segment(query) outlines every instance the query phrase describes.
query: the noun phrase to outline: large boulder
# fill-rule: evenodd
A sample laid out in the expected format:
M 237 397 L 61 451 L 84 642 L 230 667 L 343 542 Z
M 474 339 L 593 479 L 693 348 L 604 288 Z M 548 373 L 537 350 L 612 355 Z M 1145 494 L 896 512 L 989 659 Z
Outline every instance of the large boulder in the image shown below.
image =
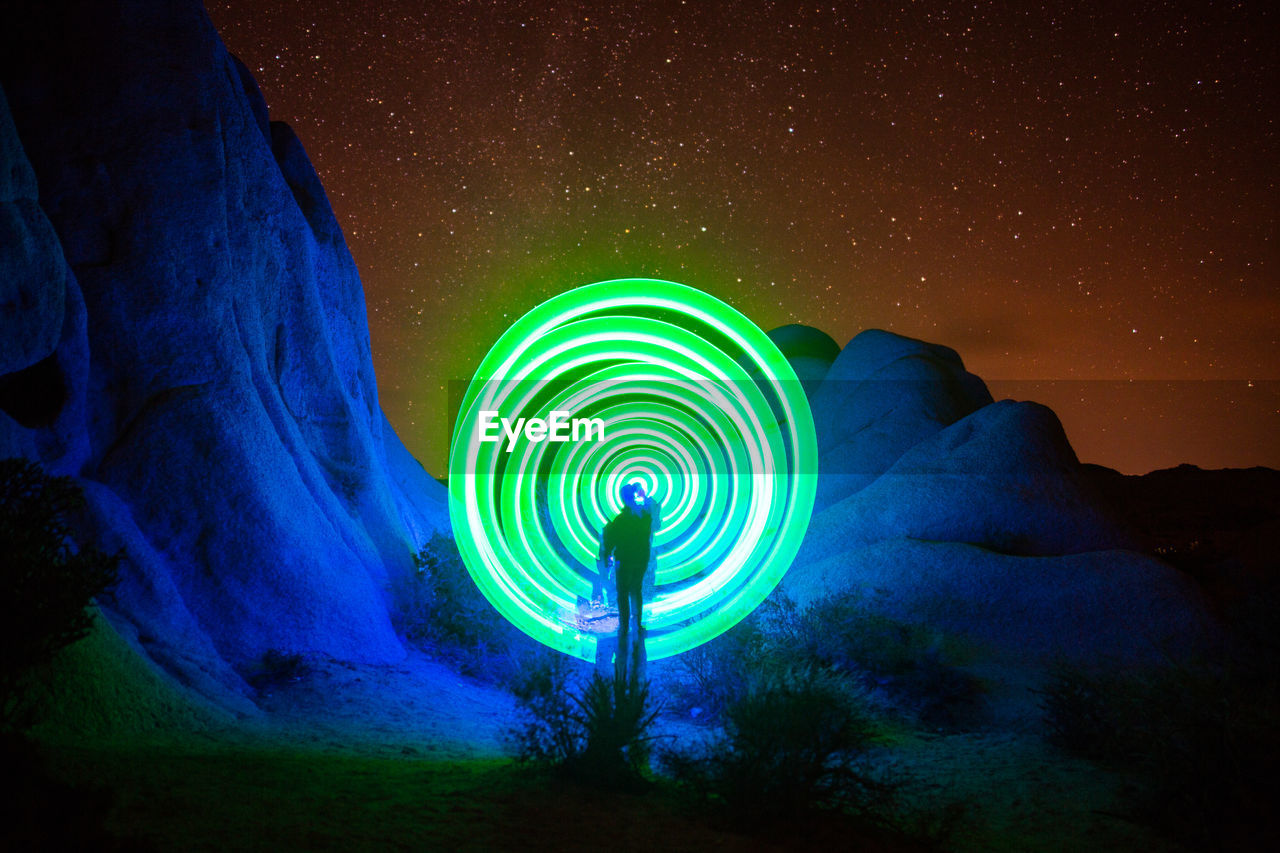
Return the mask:
M 908 622 L 920 621 L 974 641 L 981 655 L 1007 668 L 1041 670 L 1052 664 L 1065 663 L 1091 668 L 1165 665 L 1213 653 L 1223 635 L 1193 580 L 1154 558 L 1128 551 L 1100 551 L 1055 557 L 1011 556 L 966 544 L 898 538 L 846 551 L 792 570 L 784 579 L 783 589 L 801 605 L 830 594 L 861 593 L 884 613 Z
M 807 395 L 812 395 L 819 385 L 840 353 L 840 347 L 827 333 L 812 327 L 800 324 L 790 324 L 770 330 L 767 335 L 787 360 L 799 379 Z
M 993 400 L 982 380 L 966 371 L 959 356 L 949 348 L 878 330 L 867 330 L 854 337 L 836 358 L 812 397 L 812 408 L 818 444 L 821 477 L 814 506 L 821 510 L 866 486 L 891 467 L 906 450 Z
M 1166 563 L 1138 551 L 1143 545 L 1127 524 L 1115 520 L 1113 503 L 1100 494 L 1095 477 L 1079 463 L 1054 412 L 1038 404 L 1006 400 L 980 405 L 986 389 L 953 372 L 950 380 L 884 385 L 881 424 L 900 423 L 915 434 L 895 436 L 875 426 L 851 433 L 847 446 L 874 462 L 876 450 L 895 457 L 880 474 L 859 472 L 870 481 L 851 494 L 815 512 L 800 550 L 780 588 L 801 606 L 827 596 L 853 596 L 879 613 L 964 637 L 974 650 L 971 668 L 988 680 L 988 710 L 998 718 L 1025 718 L 1036 713 L 1037 690 L 1051 665 L 1061 663 L 1094 668 L 1153 666 L 1214 656 L 1221 652 L 1222 631 L 1196 582 Z M 927 359 L 907 341 L 880 340 L 888 365 L 922 374 L 956 369 L 956 361 Z M 832 431 L 843 427 L 828 410 L 822 427 L 830 454 Z M 868 408 L 866 383 L 853 388 L 848 398 Z M 905 369 L 893 351 L 907 352 Z
M 802 605 L 828 595 L 855 594 L 886 615 L 962 635 L 979 645 L 985 672 L 1000 689 L 999 712 L 1025 716 L 1035 703 L 1025 688 L 1038 685 L 1046 666 L 1057 661 L 1092 667 L 1151 665 L 1213 654 L 1221 634 L 1196 583 L 1169 565 L 1137 551 L 1141 545 L 1126 526 L 1114 522 L 1070 446 L 1055 414 L 1039 404 L 1004 400 L 983 407 L 914 445 L 868 486 L 816 514 L 781 589 Z
M 0 243 L 6 249 L 0 256 L 0 315 L 8 333 L 0 338 L 0 376 L 28 368 L 52 354 L 58 342 L 64 322 L 68 271 L 60 250 L 56 234 L 38 204 L 35 177 L 23 153 L 5 101 L 0 94 Z
M 77 282 L 62 254 L 56 231 L 37 201 L 37 182 L 16 132 L 4 93 L 0 89 L 0 458 L 18 456 L 38 458 L 58 473 L 74 473 L 89 455 L 85 419 L 88 349 L 85 307 Z
M 795 564 L 800 565 L 883 540 L 904 537 L 924 540 L 968 543 L 1001 553 L 1020 555 L 1056 555 L 1134 546 L 1134 538 L 1098 507 L 1098 501 L 1053 411 L 1039 404 L 1006 400 L 987 405 L 914 445 L 868 486 L 815 515 Z
M 9 98 L 21 148 L 0 120 L 0 200 L 10 200 L 2 221 L 23 239 L 4 242 L 2 268 L 23 270 L 1 316 L 5 382 L 48 360 L 56 336 L 81 335 L 87 347 L 63 346 L 44 375 L 84 398 L 75 463 L 61 465 L 87 484 L 87 520 L 103 547 L 125 546 L 128 557 L 109 617 L 120 630 L 194 682 L 235 687 L 236 678 L 221 662 L 245 666 L 269 650 L 317 652 L 354 660 L 386 662 L 405 654 L 388 618 L 385 591 L 390 573 L 411 571 L 413 552 L 447 522 L 445 491 L 406 452 L 379 409 L 361 283 L 318 178 L 292 130 L 269 118 L 252 75 L 224 48 L 199 1 L 67 2 L 23 5 L 0 25 L 0 79 Z M 0 414 L 0 448 L 50 462 L 50 437 L 65 418 L 65 404 L 30 420 Z M 23 147 L 39 180 L 39 210 L 35 198 Z

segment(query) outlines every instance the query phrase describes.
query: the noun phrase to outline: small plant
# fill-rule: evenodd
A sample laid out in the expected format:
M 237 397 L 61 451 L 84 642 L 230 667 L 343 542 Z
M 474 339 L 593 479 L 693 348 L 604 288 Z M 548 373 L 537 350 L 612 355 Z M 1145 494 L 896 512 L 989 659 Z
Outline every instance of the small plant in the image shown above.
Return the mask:
M 726 706 L 742 697 L 751 673 L 813 667 L 841 674 L 872 693 L 869 697 L 900 714 L 930 725 L 955 725 L 975 710 L 984 689 L 982 682 L 961 667 L 966 650 L 954 639 L 927 625 L 894 620 L 852 593 L 822 598 L 802 609 L 780 592 L 775 592 L 752 616 L 709 643 L 682 656 L 681 663 L 688 684 L 680 698 L 683 706 L 701 708 L 704 720 L 719 721 Z
M 59 650 L 87 636 L 92 626 L 91 601 L 116 583 L 120 555 L 107 555 L 91 547 L 74 547 L 67 515 L 83 504 L 82 493 L 70 478 L 49 476 L 27 459 L 0 459 L 0 582 L 5 587 L 0 595 L 0 727 L 21 731 L 35 722 L 28 688 L 34 671 L 51 660 Z
M 584 749 L 582 734 L 576 718 L 576 707 L 570 695 L 571 660 L 565 655 L 545 654 L 527 662 L 511 685 L 512 692 L 527 718 L 526 725 L 509 733 L 519 762 L 550 767 L 562 766 L 574 761 Z
M 642 780 L 644 772 L 648 770 L 652 737 L 649 732 L 659 712 L 651 703 L 648 683 L 607 676 L 595 671 L 591 680 L 579 696 L 573 697 L 581 725 L 585 732 L 585 746 L 576 767 L 568 768 L 586 781 L 596 781 L 612 787 L 629 787 Z
M 706 723 L 722 722 L 725 710 L 745 695 L 752 675 L 769 665 L 766 661 L 772 648 L 759 626 L 759 618 L 753 615 L 713 640 L 686 652 L 677 659 L 685 679 L 673 685 L 677 705 L 687 713 L 697 708 L 697 720 Z
M 1130 759 L 1134 756 L 1125 754 L 1127 749 L 1137 748 L 1137 744 L 1125 745 L 1121 732 L 1121 718 L 1133 715 L 1139 701 L 1136 681 L 1062 665 L 1051 668 L 1041 693 L 1041 701 L 1047 738 L 1051 743 L 1069 754 L 1095 761 Z
M 391 586 L 393 624 L 406 639 L 431 647 L 467 674 L 504 683 L 515 676 L 517 655 L 530 648 L 531 642 L 497 612 L 474 584 L 452 539 L 437 532 L 414 557 L 414 574 L 394 579 Z
M 843 676 L 817 667 L 805 666 L 755 679 L 744 695 L 726 707 L 723 735 L 698 751 L 668 750 L 661 758 L 677 778 L 708 799 L 722 803 L 733 822 L 760 828 L 782 826 L 817 808 L 839 808 L 871 815 L 884 813 L 893 786 L 873 778 L 860 761 L 877 733 L 863 695 Z
M 968 651 L 952 637 L 925 623 L 899 620 L 886 615 L 882 609 L 855 592 L 821 598 L 802 611 L 789 616 L 791 640 L 814 661 L 834 669 L 856 673 L 861 685 L 881 692 L 900 709 L 927 725 L 952 726 L 964 720 L 975 708 L 984 690 L 982 682 L 962 668 Z M 774 610 L 785 614 L 790 611 L 784 606 Z
M 1273 849 L 1280 840 L 1280 823 L 1272 806 L 1280 794 L 1275 768 L 1280 767 L 1280 734 L 1274 725 L 1280 710 L 1280 683 L 1274 675 L 1243 674 L 1232 669 L 1170 669 L 1121 675 L 1102 675 L 1062 666 L 1053 672 L 1041 696 L 1049 740 L 1065 752 L 1103 764 L 1129 776 L 1131 817 L 1198 849 Z
M 414 571 L 410 573 L 401 573 L 393 576 L 390 589 L 393 604 L 391 612 L 392 624 L 405 639 L 417 643 L 429 642 L 435 632 L 433 621 L 436 607 L 434 559 L 426 546 L 414 558 Z
M 573 686 L 569 658 L 552 654 L 528 666 L 523 676 L 513 684 L 513 691 L 528 720 L 523 726 L 510 732 L 518 760 L 558 771 L 578 780 L 613 788 L 630 788 L 641 782 L 648 767 L 652 737 L 650 731 L 659 711 L 651 703 L 648 684 L 609 677 L 595 671 L 584 687 Z

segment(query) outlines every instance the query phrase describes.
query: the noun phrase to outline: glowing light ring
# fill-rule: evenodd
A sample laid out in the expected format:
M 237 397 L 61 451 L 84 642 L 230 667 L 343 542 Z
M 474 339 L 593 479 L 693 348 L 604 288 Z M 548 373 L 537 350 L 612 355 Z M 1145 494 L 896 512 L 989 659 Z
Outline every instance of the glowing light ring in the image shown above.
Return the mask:
M 661 505 L 661 523 L 654 536 L 656 591 L 645 607 L 648 658 L 659 659 L 693 648 L 731 627 L 764 600 L 793 560 L 812 512 L 817 467 L 812 417 L 795 373 L 771 341 L 743 315 L 710 295 L 672 282 L 630 278 L 585 286 L 555 297 L 519 319 L 488 352 L 464 397 L 454 429 L 449 470 L 451 520 L 460 552 L 479 589 L 507 619 L 540 642 L 592 662 L 596 656 L 596 636 L 577 628 L 578 600 L 590 596 L 601 530 L 621 508 L 618 491 L 625 482 L 640 481 Z M 479 442 L 480 412 L 495 411 L 503 418 L 549 419 L 553 410 L 602 421 L 604 440 L 565 443 L 519 439 L 507 453 L 507 441 Z

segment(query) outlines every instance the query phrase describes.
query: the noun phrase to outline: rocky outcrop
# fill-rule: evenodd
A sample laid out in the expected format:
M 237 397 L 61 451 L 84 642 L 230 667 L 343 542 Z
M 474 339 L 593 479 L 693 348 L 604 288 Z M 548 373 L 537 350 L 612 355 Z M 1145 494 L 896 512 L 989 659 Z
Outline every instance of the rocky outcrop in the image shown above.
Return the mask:
M 985 385 L 963 370 L 951 351 L 881 333 L 863 333 L 846 348 L 822 384 L 814 403 L 824 478 L 858 486 L 855 491 L 815 511 L 806 538 L 781 588 L 801 605 L 829 595 L 856 595 L 887 615 L 962 635 L 977 645 L 988 676 L 1003 685 L 1035 686 L 1045 667 L 1058 661 L 1093 667 L 1157 665 L 1216 653 L 1223 633 L 1194 580 L 1142 550 L 1142 541 L 1099 491 L 1097 477 L 1079 463 L 1055 414 L 1039 404 L 1006 400 L 984 403 Z M 1004 694 L 1021 715 L 1034 705 L 1033 696 L 1020 688 Z M 840 364 L 863 341 L 857 370 Z M 825 467 L 854 461 L 863 467 L 855 472 Z M 847 387 L 832 384 L 839 375 L 855 377 Z M 850 413 L 847 424 L 837 416 L 842 407 Z
M 0 375 L 8 375 L 26 369 L 53 354 L 65 322 L 68 270 L 62 257 L 56 234 L 38 204 L 35 177 L 23 153 L 5 101 L 0 101 L 0 245 L 6 248 L 0 256 L 0 306 L 7 334 L 0 338 Z
M 773 329 L 766 334 L 787 360 L 799 379 L 807 395 L 811 395 L 819 386 L 840 352 L 839 345 L 828 334 L 812 327 L 799 324 L 791 324 Z
M 1192 580 L 1151 557 L 1128 551 L 1098 551 L 1055 557 L 1021 557 L 999 554 L 968 544 L 897 538 L 850 550 L 792 570 L 786 586 L 800 605 L 831 593 L 858 592 L 882 612 L 908 622 L 924 622 L 930 627 L 960 635 L 978 645 L 975 656 L 1016 668 L 1040 669 L 1057 662 L 1090 668 L 1163 665 L 1172 660 L 1194 660 L 1221 639 L 1218 626 L 1205 609 L 1200 591 Z
M 321 185 L 289 127 L 272 122 L 252 76 L 224 48 L 199 2 L 25 3 L 23 20 L 2 28 L 0 78 L 12 108 L 17 138 L 4 118 L 0 197 L 5 231 L 3 270 L 20 269 L 3 294 L 4 415 L 0 415 L 0 446 L 82 478 L 88 498 L 87 522 L 103 549 L 126 548 L 124 579 L 107 614 L 120 631 L 193 682 L 236 688 L 236 676 L 222 664 L 242 665 L 270 650 L 317 652 L 354 660 L 390 661 L 404 654 L 386 613 L 388 573 L 409 571 L 414 550 L 447 522 L 444 491 L 405 451 L 379 409 L 361 284 Z M 27 415 L 34 379 L 65 389 Z
M 815 503 L 819 511 L 864 487 L 888 470 L 906 450 L 993 400 L 982 381 L 966 371 L 959 356 L 949 348 L 877 330 L 867 330 L 853 338 L 834 361 L 811 399 L 822 474 Z
M 76 471 L 88 456 L 85 402 L 88 345 L 85 308 L 80 289 L 62 254 L 55 230 L 37 201 L 37 180 L 24 154 L 4 96 L 0 90 L 0 425 L 0 456 L 38 458 L 58 472 Z
M 859 491 L 815 515 L 796 563 L 814 562 L 858 546 L 899 537 L 970 544 L 1001 553 L 1025 556 L 1057 555 L 1126 547 L 1134 543 L 1131 536 L 1098 508 L 1095 493 L 1082 477 L 1081 468 L 1053 411 L 1037 404 L 1005 400 L 987 405 L 907 449 L 888 470 Z

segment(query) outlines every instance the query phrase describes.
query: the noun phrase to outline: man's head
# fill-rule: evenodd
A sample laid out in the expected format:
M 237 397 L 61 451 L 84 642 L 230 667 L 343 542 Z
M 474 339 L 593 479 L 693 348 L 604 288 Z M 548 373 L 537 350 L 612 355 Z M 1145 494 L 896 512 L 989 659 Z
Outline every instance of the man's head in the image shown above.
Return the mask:
M 639 509 L 644 507 L 647 497 L 643 486 L 639 483 L 631 482 L 622 486 L 620 493 L 624 505 L 632 508 Z

